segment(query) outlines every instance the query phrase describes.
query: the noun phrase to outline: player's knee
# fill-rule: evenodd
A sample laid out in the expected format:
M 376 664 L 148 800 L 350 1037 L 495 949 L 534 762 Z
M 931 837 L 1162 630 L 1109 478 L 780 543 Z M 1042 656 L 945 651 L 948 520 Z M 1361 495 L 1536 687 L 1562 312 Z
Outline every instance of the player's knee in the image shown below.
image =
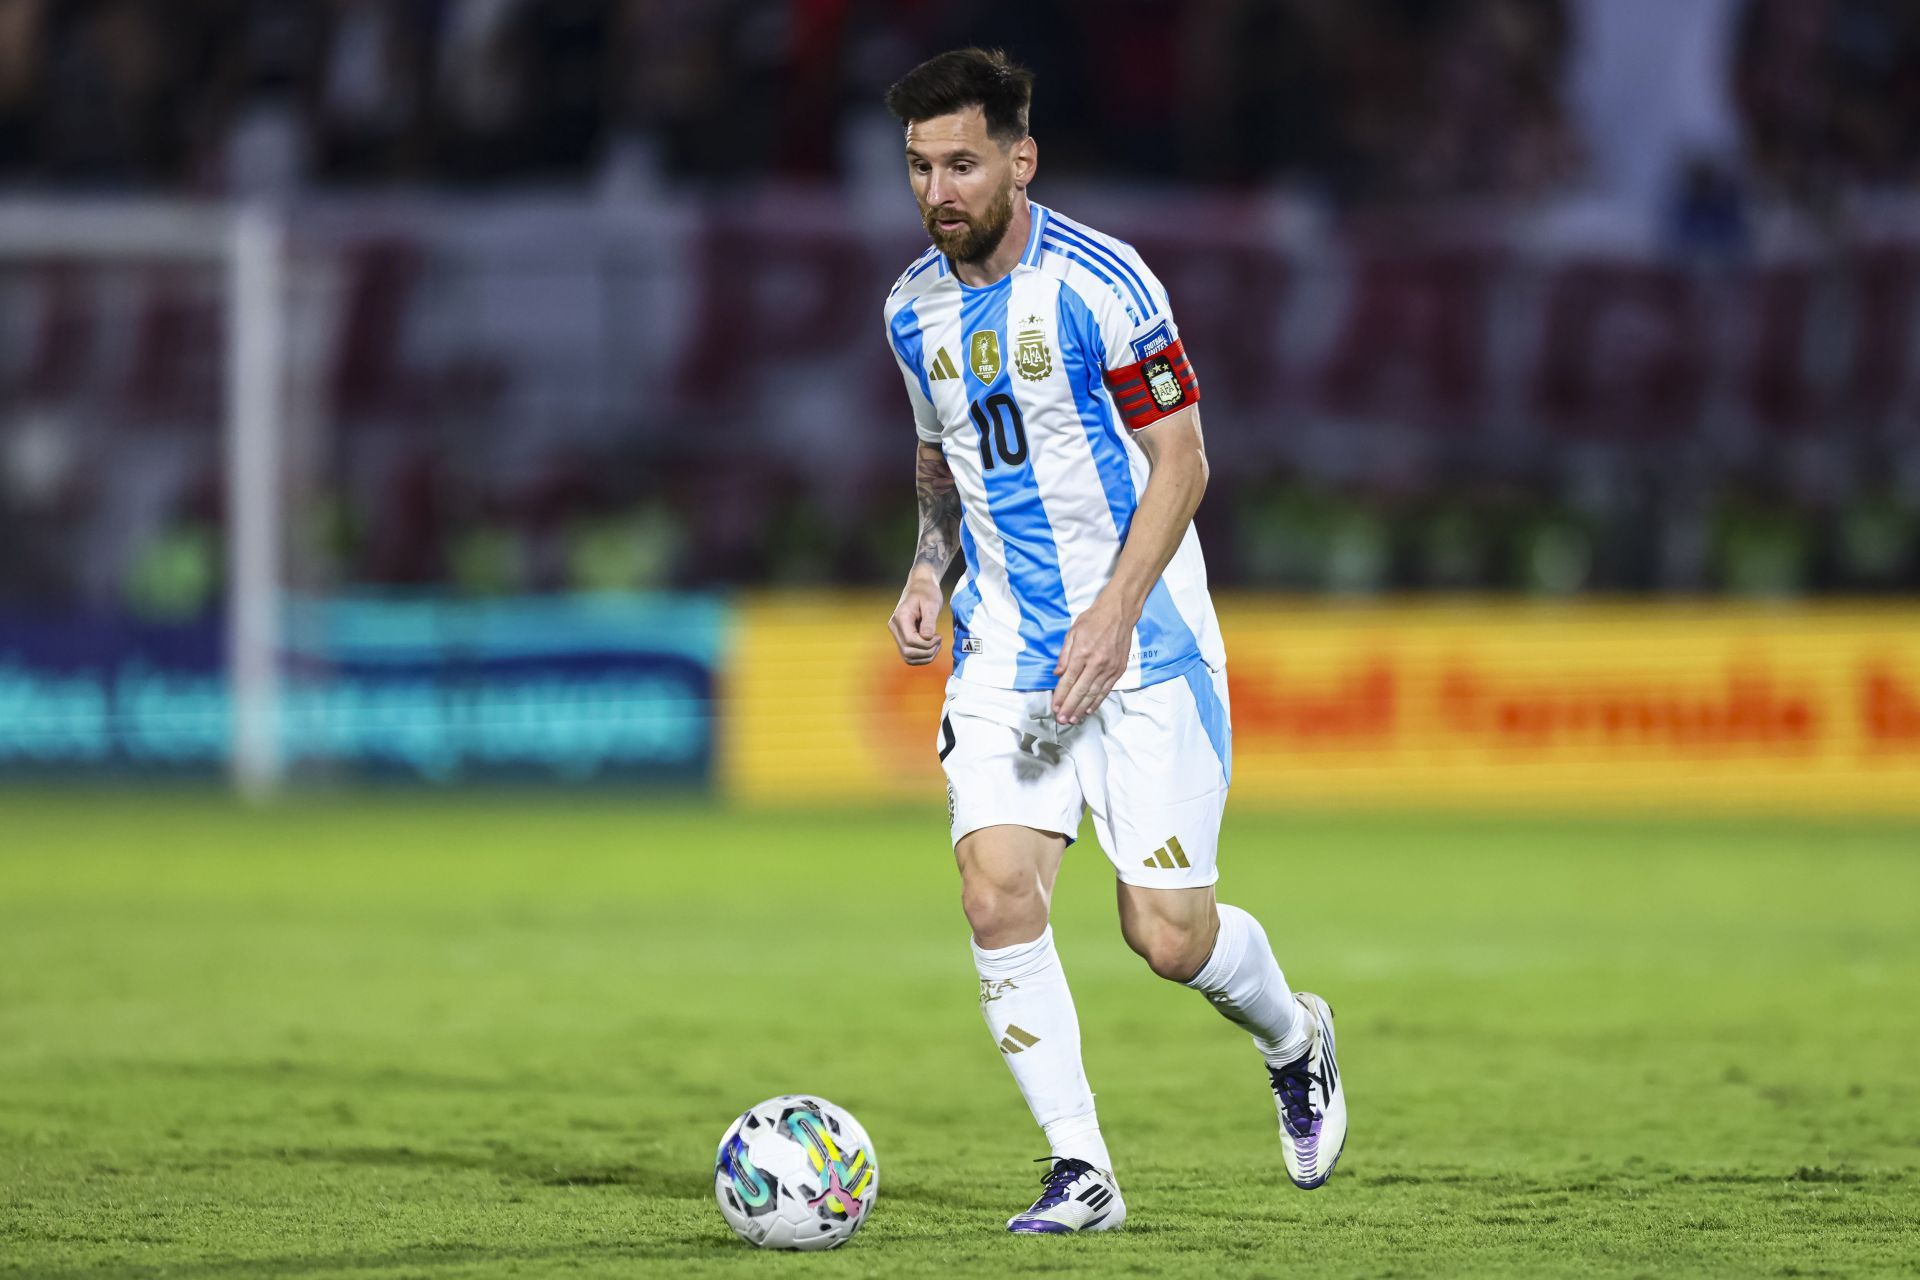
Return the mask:
M 1187 982 L 1204 966 L 1211 952 L 1212 940 L 1206 929 L 1188 929 L 1169 922 L 1160 922 L 1150 927 L 1134 930 L 1128 934 L 1128 943 L 1158 977 L 1175 982 Z
M 1005 885 L 991 881 L 970 879 L 962 887 L 962 905 L 975 939 L 983 947 L 992 948 L 1030 941 L 1044 930 L 1047 916 L 1046 903 L 1035 885 Z

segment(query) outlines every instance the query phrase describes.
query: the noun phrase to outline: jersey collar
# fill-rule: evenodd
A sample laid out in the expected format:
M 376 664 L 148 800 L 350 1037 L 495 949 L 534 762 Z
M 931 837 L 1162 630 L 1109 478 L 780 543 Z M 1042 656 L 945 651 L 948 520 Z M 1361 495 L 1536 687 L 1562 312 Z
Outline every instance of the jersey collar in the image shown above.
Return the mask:
M 1041 244 L 1044 230 L 1050 211 L 1038 203 L 1030 200 L 1031 220 L 1029 239 L 1019 264 L 1032 267 L 1038 266 L 1042 251 Z

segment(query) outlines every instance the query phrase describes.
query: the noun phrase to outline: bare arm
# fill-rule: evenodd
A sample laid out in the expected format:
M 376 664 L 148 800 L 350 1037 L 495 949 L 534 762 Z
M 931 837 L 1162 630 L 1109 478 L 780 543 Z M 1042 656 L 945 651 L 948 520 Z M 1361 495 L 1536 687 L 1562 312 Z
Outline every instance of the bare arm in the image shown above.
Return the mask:
M 915 489 L 919 512 L 918 540 L 910 576 L 925 568 L 930 571 L 936 585 L 943 584 L 959 550 L 961 507 L 955 480 L 941 447 L 922 443 L 917 446 L 915 462 Z
M 1210 476 L 1197 406 L 1192 406 L 1139 432 L 1133 437 L 1149 459 L 1150 475 L 1107 590 L 1117 592 L 1136 621 L 1148 596 L 1175 554 L 1199 506 Z
M 1150 463 L 1150 474 L 1109 583 L 1070 628 L 1054 673 L 1060 677 L 1053 699 L 1054 715 L 1064 723 L 1080 723 L 1100 705 L 1127 667 L 1133 633 L 1152 590 L 1181 544 L 1206 488 L 1209 474 L 1198 409 L 1197 404 L 1167 417 L 1133 435 Z
M 903 658 L 909 665 L 925 665 L 937 655 L 941 644 L 937 625 L 947 583 L 958 567 L 961 506 L 953 475 L 940 446 L 919 442 L 915 460 L 915 488 L 919 511 L 919 531 L 913 560 L 902 595 L 887 625 Z

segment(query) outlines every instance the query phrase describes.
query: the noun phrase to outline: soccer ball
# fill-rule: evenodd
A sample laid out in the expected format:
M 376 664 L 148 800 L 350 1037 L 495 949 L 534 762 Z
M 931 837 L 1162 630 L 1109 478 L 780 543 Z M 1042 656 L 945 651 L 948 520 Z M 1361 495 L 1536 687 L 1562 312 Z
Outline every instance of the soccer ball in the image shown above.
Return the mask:
M 846 1243 L 871 1214 L 878 1192 L 878 1167 L 870 1138 L 849 1112 L 812 1095 L 783 1095 L 755 1105 L 734 1121 L 720 1142 L 715 1165 L 715 1195 L 724 1218 L 737 1235 L 756 1247 L 823 1251 Z

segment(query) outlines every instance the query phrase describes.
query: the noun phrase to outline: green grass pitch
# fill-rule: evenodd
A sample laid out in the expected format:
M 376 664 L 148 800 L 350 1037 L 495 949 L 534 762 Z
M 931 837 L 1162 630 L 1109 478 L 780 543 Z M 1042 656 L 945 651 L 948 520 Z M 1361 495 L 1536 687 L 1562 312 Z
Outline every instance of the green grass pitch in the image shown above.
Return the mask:
M 1285 1184 L 1263 1072 L 1245 1039 L 1190 992 L 1155 980 L 1118 940 L 1106 862 L 1088 841 L 1068 854 L 1055 919 L 1130 1217 L 1124 1232 L 1081 1239 L 1007 1238 L 1001 1222 L 1035 1193 L 1042 1146 L 981 1023 L 941 812 L 755 813 L 640 801 L 385 797 L 248 813 L 208 797 L 0 793 L 0 1277 L 900 1276 L 1785 1276 L 1917 1274 L 1920 1234 L 1920 834 L 1913 824 L 1270 816 L 1229 811 L 1222 894 L 1262 918 L 1294 983 L 1326 994 L 1339 1013 L 1353 1132 L 1338 1176 L 1314 1194 Z M 852 1109 L 876 1138 L 883 1185 L 873 1219 L 846 1250 L 802 1257 L 760 1254 L 732 1238 L 711 1201 L 713 1146 L 734 1114 L 765 1095 L 814 1090 Z

